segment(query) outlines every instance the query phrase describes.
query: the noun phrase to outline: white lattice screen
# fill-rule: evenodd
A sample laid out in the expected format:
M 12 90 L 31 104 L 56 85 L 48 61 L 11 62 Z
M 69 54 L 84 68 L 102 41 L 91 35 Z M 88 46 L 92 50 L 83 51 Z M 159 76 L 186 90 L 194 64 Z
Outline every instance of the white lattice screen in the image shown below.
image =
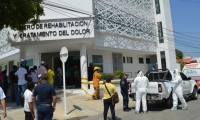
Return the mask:
M 153 0 L 95 0 L 96 17 L 97 23 L 97 29 L 103 31 L 109 32 L 126 36 L 130 37 L 134 37 L 141 38 L 143 39 L 156 41 L 156 28 L 155 24 L 154 7 Z

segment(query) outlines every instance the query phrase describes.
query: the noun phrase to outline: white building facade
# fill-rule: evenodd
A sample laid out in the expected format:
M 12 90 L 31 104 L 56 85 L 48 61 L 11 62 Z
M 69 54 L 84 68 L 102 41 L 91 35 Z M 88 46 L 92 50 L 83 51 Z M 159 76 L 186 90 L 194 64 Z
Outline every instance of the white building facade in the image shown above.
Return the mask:
M 44 5 L 45 16 L 41 16 L 41 22 L 34 26 L 27 22 L 26 28 L 27 30 L 22 33 L 5 28 L 0 32 L 0 69 L 11 71 L 13 65 L 19 65 L 20 59 L 26 59 L 30 67 L 35 65 L 39 66 L 41 60 L 52 66 L 55 71 L 56 71 L 60 63 L 59 54 L 61 47 L 66 46 L 68 49 L 70 58 L 66 64 L 66 68 L 77 66 L 80 68 L 82 88 L 87 89 L 88 75 L 87 74 L 89 63 L 93 63 L 96 66 L 100 66 L 103 73 L 113 73 L 117 70 L 121 70 L 130 74 L 130 77 L 134 78 L 137 71 L 140 70 L 147 72 L 153 66 L 158 69 L 167 68 L 171 70 L 176 67 L 175 52 L 175 48 L 173 38 L 173 36 L 168 36 L 168 33 L 171 34 L 168 30 L 173 30 L 172 25 L 170 6 L 169 0 L 99 0 L 68 0 L 67 3 L 63 0 L 47 0 L 51 2 L 44 1 L 43 7 Z

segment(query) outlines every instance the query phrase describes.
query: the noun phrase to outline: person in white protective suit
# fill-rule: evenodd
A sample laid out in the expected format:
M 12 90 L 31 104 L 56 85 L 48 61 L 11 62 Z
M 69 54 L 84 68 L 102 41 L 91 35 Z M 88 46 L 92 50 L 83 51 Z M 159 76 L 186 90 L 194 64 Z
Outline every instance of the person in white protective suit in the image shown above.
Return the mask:
M 182 79 L 178 70 L 176 68 L 174 71 L 174 80 L 170 82 L 176 85 L 173 87 L 173 95 L 172 93 L 173 101 L 173 108 L 172 106 L 171 111 L 173 111 L 177 110 L 178 101 L 178 97 L 179 99 L 182 104 L 183 105 L 182 110 L 187 110 L 188 108 L 188 106 L 183 96 L 182 83 Z
M 133 83 L 132 84 L 133 87 L 136 91 L 136 104 L 135 113 L 138 114 L 139 114 L 140 107 L 141 101 L 142 98 L 142 102 L 143 110 L 144 114 L 147 114 L 147 108 L 146 97 L 147 89 L 149 85 L 149 81 L 147 77 L 145 77 L 143 73 L 142 74 L 142 70 L 141 72 L 139 69 L 138 74 Z

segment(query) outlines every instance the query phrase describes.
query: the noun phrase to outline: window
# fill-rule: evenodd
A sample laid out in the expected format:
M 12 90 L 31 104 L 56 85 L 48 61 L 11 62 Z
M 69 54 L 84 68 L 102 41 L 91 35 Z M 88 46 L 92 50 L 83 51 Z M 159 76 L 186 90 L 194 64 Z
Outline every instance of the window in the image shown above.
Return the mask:
M 150 64 L 150 58 L 146 58 L 146 64 Z
M 132 57 L 127 57 L 127 63 L 134 63 L 132 61 Z
M 181 71 L 180 74 L 182 78 L 182 80 L 187 81 L 188 79 Z
M 27 59 L 27 65 L 26 63 L 27 66 L 32 67 L 33 65 L 33 59 L 29 59 L 28 61 Z
M 155 6 L 156 14 L 160 14 L 161 13 L 160 9 L 160 5 L 159 0 L 155 0 Z
M 166 69 L 166 62 L 165 51 L 160 51 L 161 61 L 162 69 Z
M 159 43 L 164 43 L 163 33 L 162 22 L 158 22 L 157 24 L 158 28 L 158 31 Z
M 140 64 L 144 64 L 144 59 L 143 58 L 139 58 L 139 62 Z
M 122 70 L 123 72 L 123 65 L 122 54 L 120 53 L 112 53 L 113 65 L 113 72 L 115 72 L 117 70 Z
M 123 57 L 123 63 L 126 63 L 125 57 Z
M 92 61 L 94 66 L 97 66 L 101 68 L 100 72 L 103 72 L 103 56 L 101 55 L 92 55 Z

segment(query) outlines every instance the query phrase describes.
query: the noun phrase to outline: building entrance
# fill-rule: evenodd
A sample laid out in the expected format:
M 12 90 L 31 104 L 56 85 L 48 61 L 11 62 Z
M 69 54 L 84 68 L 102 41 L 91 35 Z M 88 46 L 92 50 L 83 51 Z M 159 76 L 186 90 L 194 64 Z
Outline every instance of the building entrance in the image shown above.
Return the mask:
M 72 87 L 81 88 L 81 81 L 80 66 L 80 55 L 72 55 L 74 56 L 69 56 L 66 63 L 65 64 L 65 74 L 66 86 L 68 87 Z M 55 84 L 57 87 L 59 79 L 58 76 L 58 68 L 61 67 L 62 69 L 62 63 L 59 57 L 54 57 L 54 64 L 53 62 L 54 68 L 53 66 L 56 76 Z

